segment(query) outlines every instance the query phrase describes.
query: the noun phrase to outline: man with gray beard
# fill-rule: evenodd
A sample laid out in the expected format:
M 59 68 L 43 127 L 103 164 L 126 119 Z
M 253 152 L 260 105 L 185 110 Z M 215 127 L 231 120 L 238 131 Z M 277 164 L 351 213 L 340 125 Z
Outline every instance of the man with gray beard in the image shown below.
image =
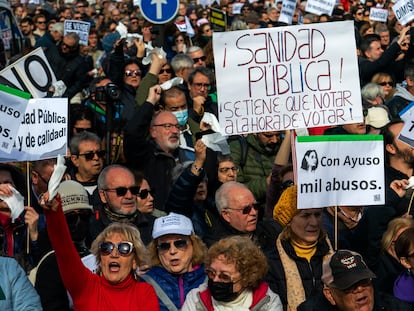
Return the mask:
M 99 206 L 94 206 L 94 214 L 90 221 L 90 237 L 92 242 L 103 229 L 113 222 L 128 222 L 136 226 L 140 230 L 142 242 L 147 245 L 152 239 L 153 218 L 139 212 L 137 205 L 137 198 L 140 194 L 140 188 L 137 184 L 133 173 L 125 167 L 116 164 L 108 166 L 102 170 L 98 178 L 98 186 L 99 196 L 103 204 Z

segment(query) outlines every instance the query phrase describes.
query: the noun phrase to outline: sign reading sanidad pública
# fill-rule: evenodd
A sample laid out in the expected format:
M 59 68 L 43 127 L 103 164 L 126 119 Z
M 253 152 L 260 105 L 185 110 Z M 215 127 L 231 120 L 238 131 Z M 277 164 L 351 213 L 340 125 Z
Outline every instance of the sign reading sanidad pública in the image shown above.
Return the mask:
M 298 208 L 317 208 L 329 206 L 346 206 L 375 205 L 384 204 L 385 198 L 384 165 L 383 140 L 381 135 L 329 135 L 325 136 L 299 136 L 296 141 L 298 200 Z

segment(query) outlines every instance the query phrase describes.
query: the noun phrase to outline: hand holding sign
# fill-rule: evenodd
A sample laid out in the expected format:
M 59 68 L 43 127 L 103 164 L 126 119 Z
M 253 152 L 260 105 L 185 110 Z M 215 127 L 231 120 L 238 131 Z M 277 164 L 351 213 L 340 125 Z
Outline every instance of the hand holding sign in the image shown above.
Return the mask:
M 50 202 L 53 200 L 57 193 L 57 189 L 59 185 L 66 170 L 66 166 L 64 165 L 65 161 L 63 156 L 62 155 L 58 155 L 57 159 L 57 163 L 58 164 L 54 165 L 54 170 L 48 184 L 49 197 L 48 201 Z

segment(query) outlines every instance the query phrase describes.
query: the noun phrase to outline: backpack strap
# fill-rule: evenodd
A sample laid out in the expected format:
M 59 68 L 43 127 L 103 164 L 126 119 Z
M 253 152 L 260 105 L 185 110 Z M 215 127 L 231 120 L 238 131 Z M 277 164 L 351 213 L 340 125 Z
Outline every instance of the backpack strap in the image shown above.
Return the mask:
M 37 274 L 39 268 L 43 262 L 47 257 L 55 252 L 54 250 L 51 250 L 42 257 L 36 266 L 31 270 L 30 271 L 28 277 L 33 286 L 35 286 Z
M 140 277 L 153 286 L 160 300 L 162 301 L 169 311 L 179 311 L 175 305 L 156 281 L 150 276 L 146 274 L 145 274 L 140 276 Z

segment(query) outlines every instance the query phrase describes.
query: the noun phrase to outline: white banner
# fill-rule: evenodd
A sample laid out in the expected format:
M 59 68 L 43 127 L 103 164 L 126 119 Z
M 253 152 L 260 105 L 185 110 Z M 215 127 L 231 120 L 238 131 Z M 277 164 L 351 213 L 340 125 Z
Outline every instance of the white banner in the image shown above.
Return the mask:
M 68 98 L 43 98 L 39 99 L 30 99 L 25 112 L 21 119 L 21 123 L 12 149 L 10 154 L 5 153 L 0 151 L 0 162 L 19 161 L 30 161 L 53 158 L 60 154 L 65 156 L 67 149 L 68 105 Z
M 396 17 L 401 24 L 401 25 L 405 25 L 407 24 L 414 19 L 414 1 L 412 0 L 400 0 L 396 2 L 395 2 L 392 8 L 394 12 Z
M 26 109 L 30 94 L 0 84 L 0 151 L 7 153 L 10 153 L 13 143 L 16 138 L 17 132 L 24 113 Z
M 69 33 L 73 32 L 78 34 L 79 38 L 79 44 L 87 46 L 88 44 L 88 40 L 90 28 L 90 24 L 91 23 L 82 21 L 74 20 L 65 20 L 64 23 L 64 35 L 66 35 Z
M 331 16 L 336 2 L 335 0 L 308 0 L 306 4 L 306 9 L 305 7 L 306 12 L 312 13 L 318 15 L 326 14 L 330 16 Z
M 286 23 L 290 25 L 292 24 L 292 18 L 294 14 L 296 7 L 296 1 L 294 0 L 283 0 L 282 5 L 282 7 L 278 21 Z
M 213 39 L 218 98 L 220 127 L 223 134 L 228 135 L 301 128 L 362 122 L 363 119 L 357 60 L 353 21 L 325 23 L 218 33 L 214 33 Z
M 54 73 L 41 47 L 40 47 L 30 53 L 18 59 L 17 61 L 0 71 L 0 84 L 4 84 L 31 94 L 33 98 L 46 97 L 49 87 L 57 81 Z
M 303 136 L 297 137 L 296 146 L 298 197 L 298 208 L 318 208 L 330 206 L 363 206 L 384 204 L 385 199 L 383 139 L 381 135 L 327 135 L 325 136 Z
M 388 14 L 388 10 L 380 8 L 376 8 L 372 7 L 370 10 L 370 15 L 369 19 L 373 21 L 376 21 L 385 23 L 387 22 Z

